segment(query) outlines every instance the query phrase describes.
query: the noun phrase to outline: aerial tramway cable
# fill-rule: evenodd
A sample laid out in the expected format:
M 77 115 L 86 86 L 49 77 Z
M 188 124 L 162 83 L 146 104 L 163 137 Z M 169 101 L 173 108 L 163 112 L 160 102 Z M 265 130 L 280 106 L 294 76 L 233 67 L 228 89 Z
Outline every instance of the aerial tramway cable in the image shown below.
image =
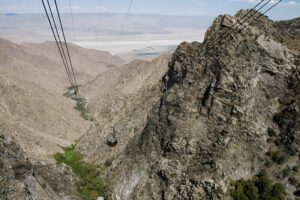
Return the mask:
M 72 23 L 73 38 L 73 40 L 76 40 L 75 28 L 74 19 L 72 5 L 72 0 L 69 0 L 70 12 Z
M 238 26 L 238 29 L 233 29 L 232 33 L 233 32 L 237 32 L 236 31 L 242 32 L 243 31 L 249 26 L 260 18 L 272 9 L 279 4 L 282 0 L 277 1 L 273 6 L 272 6 L 262 13 L 261 13 L 249 23 L 246 25 L 244 26 L 242 23 L 243 27 L 242 26 L 240 30 Z M 258 13 L 258 11 L 262 9 L 262 8 L 260 9 L 255 13 L 249 17 L 248 18 L 247 20 L 254 16 L 254 14 Z M 264 6 L 265 6 L 273 0 L 269 0 Z
M 123 23 L 121 27 L 120 35 L 118 36 L 122 36 L 121 35 L 124 30 L 126 22 L 128 18 L 129 13 L 132 5 L 133 0 L 130 0 L 130 1 L 125 17 Z
M 69 60 L 71 69 L 75 84 L 75 89 L 78 90 L 78 87 L 76 77 L 75 75 L 73 66 L 69 51 L 68 44 L 67 44 L 65 35 L 61 19 L 59 11 L 57 4 L 57 2 L 58 1 L 54 0 L 56 8 L 57 14 L 58 14 L 58 18 L 60 23 L 61 29 L 63 36 L 65 45 L 67 52 L 67 53 Z M 76 92 L 78 92 L 77 90 Z
M 236 27 L 235 26 L 240 24 L 242 20 L 246 17 L 253 11 L 255 12 L 255 9 L 266 0 L 262 0 L 259 2 L 252 8 L 239 19 L 232 25 L 232 27 Z M 230 27 L 225 27 L 228 29 L 222 33 L 221 32 L 221 36 L 219 36 L 216 40 L 216 41 L 226 34 L 227 32 L 231 30 Z
M 49 11 L 51 15 L 51 19 L 50 17 L 44 1 L 45 0 L 41 0 L 47 17 L 49 23 L 56 43 L 58 49 L 65 68 L 67 74 L 71 85 L 71 89 L 74 90 L 74 94 L 78 97 L 78 86 L 75 73 L 74 74 L 74 70 L 70 54 L 69 49 L 63 27 L 61 18 L 56 0 L 54 0 L 55 5 L 57 14 L 57 18 L 58 18 L 63 40 L 64 41 L 62 43 L 61 38 L 57 25 L 56 20 L 52 11 L 51 6 L 49 2 L 49 0 L 47 0 L 48 6 Z M 73 23 L 73 32 L 75 35 L 74 25 Z M 72 18 L 73 21 L 73 14 L 71 14 Z M 71 0 L 70 2 L 69 1 L 71 7 Z M 51 21 L 52 18 L 52 23 Z
M 251 22 L 248 24 L 250 25 L 254 22 L 256 21 L 264 15 L 275 7 L 281 2 L 283 1 L 281 0 L 278 1 L 272 6 L 264 12 L 262 13 L 256 18 Z M 239 31 L 242 31 L 246 28 L 248 27 L 244 27 Z
M 47 0 L 48 7 L 49 9 L 53 24 L 54 24 L 54 26 L 57 36 L 59 43 L 62 53 L 64 59 L 66 64 L 68 75 L 69 75 L 72 83 L 71 82 L 71 86 L 74 86 L 74 81 L 71 74 L 69 67 L 68 61 L 66 57 L 66 56 L 62 43 L 59 32 L 58 31 L 58 30 L 55 20 L 51 7 L 50 2 L 49 4 L 49 0 Z
M 257 11 L 253 13 L 240 25 L 244 27 L 245 27 L 244 24 L 244 22 L 248 21 L 250 19 L 262 9 L 269 4 L 272 0 L 269 0 L 264 4 L 257 10 L 255 10 Z M 232 30 L 235 31 L 237 30 Z M 238 26 L 237 28 L 239 28 Z
M 221 39 L 221 40 L 226 38 L 232 33 L 238 30 L 240 26 L 244 26 L 244 25 L 247 21 L 261 10 L 271 2 L 273 0 L 269 0 L 267 1 L 261 6 L 256 10 L 249 16 L 239 24 L 237 25 L 239 26 L 232 28 L 234 29 L 229 29 L 230 31 L 224 36 L 225 35 L 220 36 L 222 37 L 217 39 Z M 217 42 L 219 42 L 218 40 Z
M 41 0 L 42 3 L 47 17 L 49 24 L 55 40 L 57 47 L 59 51 L 59 53 L 63 62 L 64 67 L 68 76 L 68 78 L 70 82 L 71 86 L 73 86 L 73 85 L 70 74 L 69 75 L 68 69 L 63 56 L 62 51 L 60 48 L 59 43 L 55 34 L 53 26 L 51 22 L 50 17 L 48 13 L 47 9 L 45 5 L 44 0 Z
M 100 18 L 102 6 L 102 0 L 99 0 L 99 7 L 97 11 L 98 11 L 97 16 L 97 32 L 99 35 L 100 29 Z
M 130 0 L 128 8 L 123 21 L 120 27 L 120 31 L 117 39 L 118 42 L 120 39 L 122 34 L 123 34 L 126 23 L 129 15 L 130 11 L 133 1 L 134 0 Z M 116 53 L 116 49 L 115 47 L 114 53 Z
M 238 26 L 231 29 L 228 30 L 230 30 L 227 34 L 223 34 L 219 37 L 217 38 L 213 44 L 217 43 L 228 37 L 230 34 L 236 31 L 241 31 L 240 26 L 243 26 L 243 31 L 247 26 L 251 25 L 249 24 L 245 26 L 244 25 L 247 21 L 261 10 L 271 2 L 273 0 L 269 0 L 261 6 L 256 10 L 249 16 L 238 25 Z M 261 4 L 261 3 L 256 6 L 256 7 Z M 259 18 L 254 19 L 256 20 Z M 222 40 L 219 40 L 220 39 Z

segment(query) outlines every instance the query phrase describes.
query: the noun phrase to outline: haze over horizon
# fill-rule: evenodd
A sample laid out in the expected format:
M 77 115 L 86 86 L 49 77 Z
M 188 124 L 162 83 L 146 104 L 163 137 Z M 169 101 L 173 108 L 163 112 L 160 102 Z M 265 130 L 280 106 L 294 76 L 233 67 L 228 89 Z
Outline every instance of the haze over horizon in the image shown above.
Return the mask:
M 86 48 L 89 48 L 108 51 L 114 54 L 158 54 L 172 49 L 184 41 L 202 41 L 206 30 L 211 24 L 214 18 L 221 14 L 227 13 L 233 16 L 238 10 L 252 8 L 259 0 L 217 0 L 213 1 L 205 0 L 189 0 L 183 1 L 179 0 L 149 1 L 144 0 L 134 1 L 133 2 L 128 16 L 124 22 L 124 13 L 127 11 L 130 1 L 118 0 L 102 1 L 98 0 L 82 1 L 78 0 L 58 1 L 59 8 L 62 15 L 68 41 Z M 29 0 L 25 3 L 20 0 L 11 1 L 7 0 L 0 1 L 0 37 L 20 43 L 27 42 L 33 42 L 35 43 L 53 40 L 50 28 L 41 3 L 34 0 Z M 274 20 L 282 20 L 297 17 L 300 9 L 300 0 L 284 0 L 270 12 L 267 13 L 270 18 Z M 269 7 L 275 4 L 277 0 L 271 0 Z M 262 13 L 269 8 L 263 8 Z M 50 1 L 53 7 L 53 1 Z M 71 17 L 73 12 L 73 20 Z M 14 14 L 21 14 L 20 16 Z
M 258 0 L 217 0 L 213 1 L 205 0 L 188 0 L 184 1 L 178 0 L 166 0 L 162 1 L 156 0 L 149 1 L 145 0 L 140 0 L 138 1 L 133 1 L 132 7 L 129 13 L 136 14 L 152 14 L 175 15 L 180 15 L 205 16 L 216 17 L 217 15 L 227 13 L 231 15 L 242 9 L 252 8 L 254 4 L 258 2 Z M 71 9 L 73 13 L 125 13 L 129 4 L 129 0 L 117 0 L 103 1 L 100 7 L 100 0 L 95 0 L 83 1 L 77 0 L 69 1 L 66 0 L 58 2 L 60 8 L 60 12 L 65 13 L 70 13 Z M 22 14 L 27 13 L 43 13 L 43 8 L 41 3 L 34 0 L 27 0 L 25 4 L 22 0 L 9 1 L 11 0 L 2 0 L 0 3 L 0 13 L 18 13 Z M 270 12 L 269 15 L 273 20 L 288 19 L 297 17 L 300 9 L 300 0 L 285 0 Z M 275 4 L 278 0 L 272 0 L 271 3 Z

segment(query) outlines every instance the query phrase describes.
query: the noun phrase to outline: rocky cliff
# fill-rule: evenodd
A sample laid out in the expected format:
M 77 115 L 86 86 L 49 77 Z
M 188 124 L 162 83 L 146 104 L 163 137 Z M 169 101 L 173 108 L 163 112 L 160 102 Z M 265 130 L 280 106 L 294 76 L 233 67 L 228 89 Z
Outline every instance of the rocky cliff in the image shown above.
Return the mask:
M 159 101 L 149 113 L 145 128 L 128 143 L 126 150 L 116 157 L 109 168 L 110 172 L 107 177 L 112 199 L 228 199 L 231 182 L 241 179 L 251 179 L 262 170 L 266 170 L 272 180 L 282 182 L 286 187 L 286 198 L 294 200 L 298 185 L 287 181 L 287 177 L 281 174 L 288 168 L 296 168 L 300 166 L 299 157 L 300 140 L 299 111 L 300 71 L 299 34 L 300 18 L 282 22 L 275 22 L 264 16 L 254 23 L 249 25 L 242 31 L 234 32 L 224 39 L 217 41 L 221 34 L 246 12 L 242 10 L 234 16 L 219 16 L 207 31 L 204 43 L 182 43 L 172 57 L 167 74 L 164 76 L 162 85 L 163 91 Z M 272 152 L 279 154 L 283 162 L 271 163 L 274 158 Z M 293 173 L 292 178 L 299 181 L 299 173 Z M 224 23 L 224 17 L 231 23 Z
M 9 131 L 0 127 L 0 199 L 11 200 L 49 200 L 72 199 L 77 200 L 81 199 L 76 189 L 75 182 L 76 178 L 70 169 L 63 166 L 43 164 L 40 163 L 32 164 L 20 146 L 16 143 L 15 139 Z
M 10 199 L 8 200 L 17 199 L 31 200 L 28 189 L 25 184 L 24 181 L 25 176 L 32 173 L 32 167 L 28 160 L 24 156 L 22 151 L 18 145 L 13 141 L 12 137 L 6 134 L 5 135 L 1 129 L 0 134 L 0 192 L 0 199 Z

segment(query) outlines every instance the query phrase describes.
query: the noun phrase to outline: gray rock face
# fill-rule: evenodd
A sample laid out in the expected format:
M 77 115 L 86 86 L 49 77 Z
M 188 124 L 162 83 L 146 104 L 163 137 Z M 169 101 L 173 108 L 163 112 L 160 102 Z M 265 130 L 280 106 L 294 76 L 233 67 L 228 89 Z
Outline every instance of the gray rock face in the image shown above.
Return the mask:
M 216 43 L 213 41 L 227 28 L 221 25 L 222 17 L 218 17 L 211 28 L 207 31 L 204 43 L 182 43 L 174 54 L 167 73 L 164 77 L 163 90 L 160 100 L 148 115 L 147 123 L 141 135 L 132 139 L 125 152 L 115 159 L 108 175 L 108 180 L 113 199 L 229 199 L 228 189 L 230 182 L 242 178 L 249 178 L 256 174 L 265 167 L 266 157 L 265 153 L 275 144 L 269 142 L 270 137 L 267 131 L 271 129 L 279 133 L 275 138 L 276 148 L 283 152 L 287 159 L 285 165 L 294 164 L 299 165 L 299 112 L 300 104 L 299 99 L 300 81 L 299 51 L 289 44 L 290 35 L 276 35 L 282 31 L 279 25 L 286 22 L 274 23 L 265 16 L 244 30 Z M 269 173 L 277 180 L 274 174 L 279 173 L 280 166 Z M 232 20 L 242 15 L 244 11 L 240 11 Z M 288 195 L 293 199 L 292 190 Z M 299 23 L 299 18 L 294 20 Z M 297 34 L 295 41 L 299 39 Z M 282 43 L 283 37 L 286 42 Z
M 68 199 L 77 200 L 80 198 L 75 186 L 76 179 L 72 173 L 62 167 L 37 164 L 33 165 L 24 155 L 23 150 L 15 142 L 13 137 L 9 134 L 0 130 L 0 199 L 7 200 L 70 200 Z
M 33 199 L 29 194 L 28 188 L 26 186 L 23 181 L 26 175 L 30 174 L 32 170 L 32 167 L 28 160 L 26 160 L 23 156 L 22 150 L 15 144 L 13 140 L 10 136 L 6 136 L 0 131 L 0 199 L 5 199 L 9 200 L 20 199 L 29 200 Z

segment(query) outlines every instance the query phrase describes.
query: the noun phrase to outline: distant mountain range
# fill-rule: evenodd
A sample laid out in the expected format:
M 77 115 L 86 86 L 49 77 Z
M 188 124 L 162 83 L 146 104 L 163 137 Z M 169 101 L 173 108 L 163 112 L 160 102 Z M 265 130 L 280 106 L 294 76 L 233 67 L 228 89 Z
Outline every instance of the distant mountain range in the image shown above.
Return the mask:
M 14 13 L 6 13 L 3 15 L 8 16 L 13 16 L 18 15 L 20 14 Z

